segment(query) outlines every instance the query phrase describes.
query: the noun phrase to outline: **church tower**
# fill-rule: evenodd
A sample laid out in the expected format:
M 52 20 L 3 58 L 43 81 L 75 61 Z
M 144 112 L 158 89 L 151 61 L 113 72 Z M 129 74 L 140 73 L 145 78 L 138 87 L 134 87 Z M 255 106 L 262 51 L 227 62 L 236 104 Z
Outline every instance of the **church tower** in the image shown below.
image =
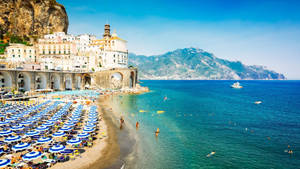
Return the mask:
M 111 37 L 110 30 L 110 25 L 109 24 L 105 24 L 104 31 L 103 38 L 110 38 Z

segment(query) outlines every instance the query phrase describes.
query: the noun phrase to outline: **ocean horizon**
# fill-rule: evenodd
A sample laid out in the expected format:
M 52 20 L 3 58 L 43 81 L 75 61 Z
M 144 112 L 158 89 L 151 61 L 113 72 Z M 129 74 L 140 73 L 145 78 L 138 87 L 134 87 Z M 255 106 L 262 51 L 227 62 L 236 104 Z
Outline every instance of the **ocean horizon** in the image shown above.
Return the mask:
M 294 169 L 300 167 L 300 115 L 299 111 L 300 105 L 300 80 L 281 80 L 277 81 L 249 80 L 241 81 L 242 89 L 235 89 L 230 87 L 235 80 L 142 80 L 143 86 L 150 87 L 150 92 L 140 95 L 128 95 L 114 96 L 113 102 L 119 105 L 119 114 L 125 117 L 126 125 L 131 127 L 131 133 L 136 140 L 135 151 L 128 157 L 127 168 L 161 169 L 174 168 L 279 168 Z M 159 128 L 160 132 L 157 138 L 154 133 Z M 140 126 L 136 131 L 135 122 L 139 122 Z M 208 157 L 206 156 L 212 152 L 216 153 Z M 261 104 L 254 103 L 261 100 Z M 290 149 L 293 153 L 289 154 Z

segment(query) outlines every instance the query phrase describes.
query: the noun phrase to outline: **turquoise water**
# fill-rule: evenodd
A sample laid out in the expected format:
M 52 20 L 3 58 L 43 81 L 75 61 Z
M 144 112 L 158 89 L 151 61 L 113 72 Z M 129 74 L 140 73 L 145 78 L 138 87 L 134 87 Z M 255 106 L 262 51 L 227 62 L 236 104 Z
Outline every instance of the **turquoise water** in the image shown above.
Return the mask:
M 100 94 L 93 90 L 73 90 L 71 91 L 62 91 L 52 92 L 49 94 L 58 95 L 72 95 L 81 96 L 94 97 L 98 97 L 99 95 Z
M 115 100 L 120 103 L 123 113 L 125 113 L 126 125 L 135 126 L 135 122 L 139 120 L 140 126 L 139 130 L 133 132 L 138 136 L 136 164 L 132 168 L 144 169 L 199 168 L 252 168 L 274 168 L 293 169 L 300 168 L 300 81 L 241 81 L 242 89 L 233 89 L 229 87 L 234 81 L 143 81 L 142 85 L 150 87 L 152 92 L 142 95 L 118 96 Z M 161 132 L 157 138 L 153 135 L 157 127 Z M 294 153 L 291 155 L 286 152 L 289 144 Z M 215 156 L 205 157 L 212 151 L 216 152 Z M 253 103 L 259 100 L 263 101 L 259 106 Z M 164 114 L 157 114 L 157 110 L 164 110 Z M 169 97 L 165 102 L 164 96 Z M 138 112 L 144 110 L 147 112 Z

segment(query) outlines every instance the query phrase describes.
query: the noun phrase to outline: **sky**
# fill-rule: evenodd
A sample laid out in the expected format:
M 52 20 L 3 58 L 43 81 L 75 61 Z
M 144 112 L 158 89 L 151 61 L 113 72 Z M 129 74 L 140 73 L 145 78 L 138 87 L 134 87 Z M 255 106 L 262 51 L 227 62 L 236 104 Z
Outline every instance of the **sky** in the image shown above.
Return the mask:
M 103 34 L 104 24 L 110 24 L 112 31 L 115 30 L 118 36 L 128 41 L 128 50 L 133 53 L 145 55 L 157 55 L 180 48 L 194 47 L 199 48 L 212 53 L 217 57 L 234 61 L 241 61 L 245 64 L 250 65 L 263 65 L 272 70 L 282 73 L 289 79 L 300 79 L 300 1 L 296 0 L 83 0 L 56 0 L 65 6 L 69 17 L 69 28 L 68 33 L 75 34 L 82 34 L 86 33 L 95 35 L 100 38 Z

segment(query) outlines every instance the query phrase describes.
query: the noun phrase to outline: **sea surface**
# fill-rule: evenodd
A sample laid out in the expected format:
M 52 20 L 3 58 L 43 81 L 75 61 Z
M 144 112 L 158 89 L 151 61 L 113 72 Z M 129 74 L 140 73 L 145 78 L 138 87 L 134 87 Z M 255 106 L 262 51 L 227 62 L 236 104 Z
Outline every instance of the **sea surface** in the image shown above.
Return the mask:
M 224 168 L 233 169 L 237 168 L 250 169 L 258 168 L 265 169 L 295 169 L 300 168 L 300 81 L 240 81 L 243 89 L 234 89 L 229 86 L 236 81 L 143 81 L 142 85 L 150 88 L 151 92 L 140 95 L 127 95 L 114 97 L 114 101 L 120 104 L 120 112 L 125 118 L 125 125 L 134 127 L 133 134 L 137 137 L 136 150 L 133 160 L 135 162 L 126 168 L 145 169 L 197 169 L 201 168 L 210 169 L 220 169 Z M 153 132 L 159 127 L 160 133 L 157 138 Z M 212 151 L 217 152 L 212 157 L 206 157 Z M 136 131 L 135 124 L 138 120 L 140 127 Z M 258 105 L 253 103 L 256 101 L 263 101 Z M 166 111 L 158 115 L 157 111 Z M 292 149 L 293 154 L 286 153 Z

